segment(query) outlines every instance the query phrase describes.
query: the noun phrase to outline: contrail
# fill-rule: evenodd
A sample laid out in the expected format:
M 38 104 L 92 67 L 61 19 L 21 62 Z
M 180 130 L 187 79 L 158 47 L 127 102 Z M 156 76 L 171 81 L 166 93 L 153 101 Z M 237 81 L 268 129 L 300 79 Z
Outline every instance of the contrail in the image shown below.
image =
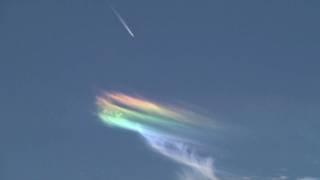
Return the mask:
M 119 13 L 114 7 L 110 6 L 110 7 L 115 15 L 119 20 L 124 27 L 132 37 L 135 37 L 134 33 L 132 31 L 129 27 L 128 25 Z
M 215 173 L 211 158 L 201 155 L 198 151 L 194 137 L 200 132 L 195 129 L 195 127 L 201 128 L 203 131 L 205 126 L 211 131 L 214 126 L 206 118 L 192 111 L 172 106 L 165 106 L 140 98 L 130 96 L 120 93 L 107 93 L 102 96 L 97 96 L 98 115 L 104 123 L 110 126 L 129 130 L 140 134 L 143 138 L 148 146 L 154 151 L 170 159 L 183 166 L 183 172 L 179 176 L 179 180 L 219 180 Z

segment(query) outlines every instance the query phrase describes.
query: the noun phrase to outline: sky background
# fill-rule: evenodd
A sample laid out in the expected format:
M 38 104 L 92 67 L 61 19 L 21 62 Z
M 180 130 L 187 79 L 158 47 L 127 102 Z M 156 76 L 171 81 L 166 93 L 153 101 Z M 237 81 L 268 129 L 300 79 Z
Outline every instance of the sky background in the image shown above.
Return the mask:
M 320 177 L 320 82 L 320 23 L 320 2 L 315 0 L 304 1 L 194 0 L 119 0 L 115 1 L 95 0 L 40 1 L 0 0 L 0 180 L 150 180 L 174 180 L 176 164 L 150 151 L 135 134 L 108 128 L 101 124 L 96 115 L 95 96 L 104 90 L 115 90 L 138 94 L 168 102 L 183 102 L 197 106 L 209 113 L 214 120 L 225 125 L 223 134 L 211 140 L 208 152 L 214 159 L 216 168 L 240 177 L 247 176 L 264 179 L 283 175 L 295 180 L 300 177 Z M 116 7 L 135 33 L 135 39 L 129 35 L 109 8 L 110 4 Z

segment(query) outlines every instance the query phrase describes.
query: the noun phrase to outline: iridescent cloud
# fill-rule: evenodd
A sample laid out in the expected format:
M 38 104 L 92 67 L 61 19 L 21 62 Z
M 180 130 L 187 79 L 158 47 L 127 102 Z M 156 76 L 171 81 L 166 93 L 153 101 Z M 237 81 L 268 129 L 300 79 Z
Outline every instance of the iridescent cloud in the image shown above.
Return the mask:
M 201 129 L 211 129 L 215 127 L 208 119 L 192 111 L 174 106 L 166 106 L 146 100 L 146 99 L 129 96 L 121 93 L 113 92 L 107 92 L 102 95 L 97 97 L 98 115 L 104 123 L 110 126 L 124 129 L 136 132 L 141 135 L 152 150 L 182 165 L 191 171 L 184 171 L 184 175 L 179 177 L 187 178 L 191 180 L 200 179 L 217 180 L 213 170 L 211 158 L 199 156 L 193 143 L 196 135 L 201 134 Z

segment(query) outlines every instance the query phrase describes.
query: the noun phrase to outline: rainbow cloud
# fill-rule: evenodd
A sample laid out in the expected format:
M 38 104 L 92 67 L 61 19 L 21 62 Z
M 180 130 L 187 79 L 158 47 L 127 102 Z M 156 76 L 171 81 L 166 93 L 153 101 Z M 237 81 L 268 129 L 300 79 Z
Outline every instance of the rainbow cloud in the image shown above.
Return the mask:
M 149 147 L 156 152 L 184 166 L 185 168 L 183 172 L 179 176 L 180 179 L 187 180 L 218 180 L 214 172 L 211 158 L 207 157 L 203 157 L 199 155 L 195 144 L 197 144 L 195 137 L 200 137 L 201 135 L 202 129 L 210 129 L 216 127 L 206 118 L 192 111 L 172 106 L 166 106 L 151 102 L 142 98 L 138 98 L 115 92 L 107 92 L 102 95 L 97 97 L 98 115 L 104 124 L 111 126 L 136 132 L 143 137 Z

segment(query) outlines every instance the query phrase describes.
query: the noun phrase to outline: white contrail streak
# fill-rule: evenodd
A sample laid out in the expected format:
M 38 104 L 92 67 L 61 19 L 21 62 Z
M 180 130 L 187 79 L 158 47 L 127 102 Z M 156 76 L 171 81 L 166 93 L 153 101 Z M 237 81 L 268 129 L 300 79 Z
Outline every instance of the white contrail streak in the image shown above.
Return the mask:
M 127 31 L 132 37 L 135 37 L 134 33 L 132 31 L 129 27 L 128 25 L 119 13 L 115 8 L 111 6 L 111 8 L 116 17 L 118 18 L 121 23 Z

